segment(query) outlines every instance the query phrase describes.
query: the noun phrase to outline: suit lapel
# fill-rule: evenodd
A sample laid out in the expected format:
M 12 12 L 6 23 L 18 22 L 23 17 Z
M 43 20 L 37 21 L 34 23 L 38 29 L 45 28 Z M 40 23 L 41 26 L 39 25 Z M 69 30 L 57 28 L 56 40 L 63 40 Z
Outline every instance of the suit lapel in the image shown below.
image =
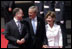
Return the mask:
M 34 34 L 33 27 L 31 21 L 31 19 L 27 20 L 29 21 L 31 32 L 33 36 Z M 39 29 L 40 22 L 37 16 L 37 23 L 36 34 L 38 33 L 38 29 Z
M 24 25 L 24 24 L 21 23 L 21 33 L 22 33 Z
M 33 27 L 32 26 L 31 19 L 29 17 L 29 21 L 28 19 L 30 26 L 31 34 L 34 35 Z
M 37 19 L 37 25 L 36 34 L 37 36 L 39 28 L 40 22 L 38 16 Z
M 17 28 L 18 34 L 20 33 L 16 24 L 14 20 L 13 21 L 13 26 L 16 30 Z

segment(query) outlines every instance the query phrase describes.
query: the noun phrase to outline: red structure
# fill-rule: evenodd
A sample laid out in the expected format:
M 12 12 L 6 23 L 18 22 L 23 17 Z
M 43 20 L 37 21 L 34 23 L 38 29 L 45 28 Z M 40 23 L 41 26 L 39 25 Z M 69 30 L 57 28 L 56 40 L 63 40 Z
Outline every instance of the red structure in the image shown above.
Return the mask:
M 3 36 L 2 32 L 4 32 L 4 29 L 1 29 L 1 44 L 1 48 L 7 48 L 8 40 L 6 40 L 4 34 Z

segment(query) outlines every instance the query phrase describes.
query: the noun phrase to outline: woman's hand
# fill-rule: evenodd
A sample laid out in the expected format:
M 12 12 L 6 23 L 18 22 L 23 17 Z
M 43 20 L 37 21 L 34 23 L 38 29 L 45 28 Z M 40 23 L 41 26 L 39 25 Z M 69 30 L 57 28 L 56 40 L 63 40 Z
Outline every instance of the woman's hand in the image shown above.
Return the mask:
M 59 48 L 64 48 L 61 46 L 59 46 Z
M 43 45 L 42 49 L 43 48 L 48 48 L 48 45 Z

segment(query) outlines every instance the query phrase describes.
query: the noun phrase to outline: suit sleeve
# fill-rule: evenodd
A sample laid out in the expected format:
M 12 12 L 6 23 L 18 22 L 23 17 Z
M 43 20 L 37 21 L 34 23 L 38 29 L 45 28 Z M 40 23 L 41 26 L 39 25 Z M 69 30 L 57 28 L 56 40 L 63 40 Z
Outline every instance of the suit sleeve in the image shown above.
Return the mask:
M 26 34 L 24 38 L 26 41 L 27 41 L 29 33 L 28 35 L 28 29 L 26 27 L 26 31 L 25 29 L 26 33 Z
M 41 22 L 42 22 L 41 26 L 42 24 L 42 30 L 41 30 L 43 35 L 42 35 L 41 39 L 43 36 L 43 45 L 48 45 L 46 34 L 45 22 L 43 18 Z
M 12 42 L 16 43 L 17 39 L 10 35 L 10 28 L 9 24 L 6 24 L 5 30 L 4 34 L 6 39 Z
M 45 29 L 44 40 L 43 45 L 48 45 L 48 43 L 46 35 L 46 26 Z
M 24 38 L 27 42 L 28 39 L 28 35 L 29 35 L 27 32 Z
M 24 38 L 27 42 L 29 35 L 29 28 L 27 23 L 24 23 L 25 27 L 23 32 L 25 32 L 26 33 L 24 37 Z
M 43 45 L 48 45 L 48 42 L 46 37 L 44 37 L 44 40 Z

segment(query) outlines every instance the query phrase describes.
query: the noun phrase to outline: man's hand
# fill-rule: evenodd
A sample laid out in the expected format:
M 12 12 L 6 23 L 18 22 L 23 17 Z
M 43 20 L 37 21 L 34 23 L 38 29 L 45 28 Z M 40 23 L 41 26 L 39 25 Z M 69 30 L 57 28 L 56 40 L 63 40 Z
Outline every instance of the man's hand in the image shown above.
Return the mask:
M 25 44 L 25 39 L 23 37 L 21 40 L 17 40 L 17 44 L 22 45 L 24 42 Z
M 8 8 L 9 12 L 13 11 L 12 10 L 12 8 Z
M 17 44 L 21 45 L 23 43 L 19 40 L 17 40 Z
M 25 39 L 23 37 L 21 40 L 22 43 L 25 43 Z
M 43 48 L 48 48 L 48 46 L 47 45 L 43 45 L 42 49 Z

